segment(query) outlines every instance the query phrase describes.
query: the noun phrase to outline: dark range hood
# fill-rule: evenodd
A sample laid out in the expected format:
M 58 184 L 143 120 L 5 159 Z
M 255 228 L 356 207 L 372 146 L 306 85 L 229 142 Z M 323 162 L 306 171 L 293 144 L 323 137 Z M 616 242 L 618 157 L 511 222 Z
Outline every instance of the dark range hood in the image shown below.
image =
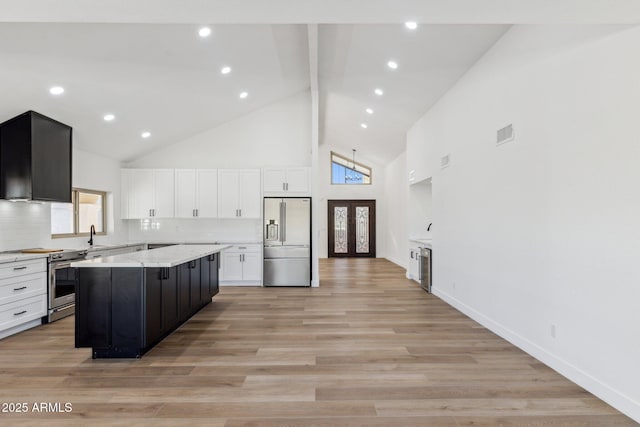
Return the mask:
M 29 111 L 0 124 L 0 199 L 9 200 L 71 202 L 72 186 L 72 128 L 64 124 L 33 111 Z

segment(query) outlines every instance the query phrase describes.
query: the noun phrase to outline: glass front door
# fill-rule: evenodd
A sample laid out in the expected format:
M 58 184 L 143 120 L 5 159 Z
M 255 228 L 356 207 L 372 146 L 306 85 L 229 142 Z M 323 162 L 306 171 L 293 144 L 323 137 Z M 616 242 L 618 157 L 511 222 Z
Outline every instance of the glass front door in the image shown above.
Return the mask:
M 375 200 L 328 200 L 328 242 L 329 246 L 328 251 L 329 257 L 375 257 Z

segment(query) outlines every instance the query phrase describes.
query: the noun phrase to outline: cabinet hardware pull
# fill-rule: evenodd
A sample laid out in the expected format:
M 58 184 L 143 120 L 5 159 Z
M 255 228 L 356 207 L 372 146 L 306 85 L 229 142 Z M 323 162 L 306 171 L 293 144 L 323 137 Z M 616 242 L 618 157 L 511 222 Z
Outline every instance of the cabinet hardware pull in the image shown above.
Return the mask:
M 285 183 L 286 187 L 286 191 L 288 191 L 288 183 L 289 182 Z
M 23 286 L 21 287 L 12 289 L 15 291 L 19 291 L 22 290 L 27 289 L 27 286 Z
M 24 266 L 20 267 L 14 267 L 13 270 L 16 271 L 27 269 L 27 266 Z
M 17 313 L 14 313 L 14 316 L 18 316 L 26 313 L 28 312 L 25 310 L 22 311 Z
M 283 191 L 285 191 L 285 183 L 284 182 L 282 183 Z
M 196 214 L 196 217 L 199 216 L 199 210 L 197 209 L 195 210 Z
M 242 211 L 243 210 L 239 209 L 239 214 L 240 218 L 242 215 Z

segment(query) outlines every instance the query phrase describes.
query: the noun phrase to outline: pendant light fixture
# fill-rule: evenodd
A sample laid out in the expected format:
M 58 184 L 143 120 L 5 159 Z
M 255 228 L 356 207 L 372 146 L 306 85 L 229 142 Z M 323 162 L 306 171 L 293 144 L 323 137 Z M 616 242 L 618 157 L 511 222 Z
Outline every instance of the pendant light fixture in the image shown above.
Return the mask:
M 352 167 L 349 169 L 355 173 L 352 176 L 349 172 L 345 175 L 345 179 L 348 181 L 359 181 L 361 178 L 359 173 L 357 172 L 356 167 L 355 158 L 356 150 L 352 148 Z

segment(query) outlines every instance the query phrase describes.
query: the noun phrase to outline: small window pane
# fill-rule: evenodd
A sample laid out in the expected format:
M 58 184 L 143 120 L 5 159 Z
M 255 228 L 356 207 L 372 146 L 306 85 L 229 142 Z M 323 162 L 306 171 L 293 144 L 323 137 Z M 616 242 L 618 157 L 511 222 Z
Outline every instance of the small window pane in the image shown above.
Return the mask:
M 335 153 L 331 153 L 331 183 L 336 184 L 359 185 L 371 183 L 371 168 L 348 159 Z
M 102 195 L 79 191 L 78 195 L 79 233 L 89 233 L 91 225 L 95 225 L 95 231 L 99 233 L 104 231 L 103 228 L 103 199 Z
M 74 222 L 73 203 L 51 203 L 51 234 L 74 234 Z

